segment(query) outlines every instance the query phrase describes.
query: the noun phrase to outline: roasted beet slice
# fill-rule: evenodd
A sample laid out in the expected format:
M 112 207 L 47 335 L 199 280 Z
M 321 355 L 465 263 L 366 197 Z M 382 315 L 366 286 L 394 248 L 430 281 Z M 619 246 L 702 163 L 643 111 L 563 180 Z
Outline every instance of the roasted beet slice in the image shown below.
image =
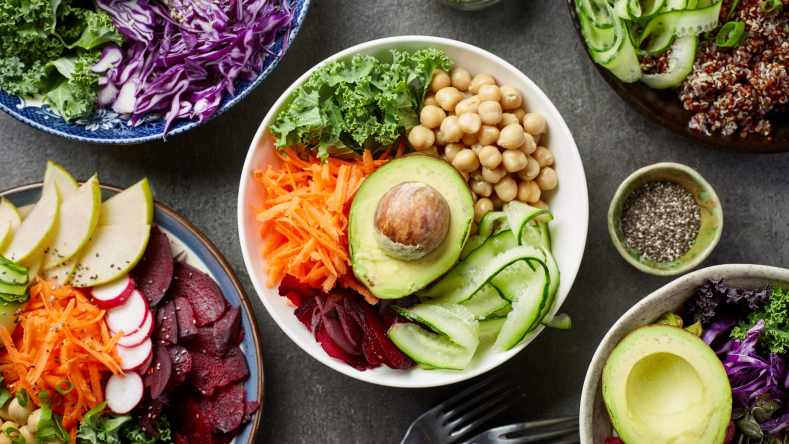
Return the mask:
M 215 389 L 211 396 L 196 396 L 195 401 L 202 412 L 207 416 L 213 432 L 229 432 L 234 430 L 240 426 L 243 420 L 245 408 L 244 401 L 245 390 L 243 381 L 240 381 Z
M 353 345 L 359 349 L 361 349 L 364 333 L 361 327 L 356 322 L 348 309 L 348 302 L 353 299 L 350 297 L 346 297 L 336 305 L 335 309 L 339 320 L 345 333 L 352 345 Z
M 316 333 L 316 339 L 321 345 L 325 352 L 331 357 L 345 362 L 354 368 L 360 371 L 363 371 L 369 368 L 373 368 L 368 361 L 361 356 L 352 355 L 348 353 L 336 344 L 326 332 L 324 324 L 321 324 Z
M 237 334 L 234 340 L 235 345 L 239 345 L 243 342 L 245 335 L 245 329 L 243 325 L 243 323 L 239 324 L 239 329 Z
M 183 434 L 179 431 L 175 431 L 173 432 L 174 438 L 174 443 L 177 444 L 190 444 L 188 438 Z
M 346 352 L 353 355 L 361 355 L 362 353 L 361 348 L 353 344 L 343 328 L 335 310 L 334 310 L 322 317 L 322 324 L 328 334 L 335 343 Z
M 178 418 L 179 431 L 186 436 L 189 444 L 212 444 L 211 429 L 208 418 L 197 405 L 193 399 L 187 399 L 179 405 L 176 410 Z
M 151 367 L 154 372 L 144 375 L 144 387 L 150 387 L 151 391 L 151 397 L 156 398 L 160 396 L 167 385 L 171 375 L 172 368 L 170 355 L 168 351 L 164 346 L 156 345 L 153 350 L 154 355 Z
M 170 344 L 176 344 L 178 340 L 178 330 L 175 307 L 173 300 L 168 300 L 157 308 L 155 325 L 152 337 L 157 338 Z
M 258 402 L 246 402 L 245 404 L 243 423 L 249 422 L 251 419 L 251 415 L 253 414 L 259 409 L 260 405 Z
M 212 440 L 213 444 L 228 444 L 232 441 L 235 436 L 235 430 L 228 433 L 216 433 L 212 434 Z
M 171 283 L 174 270 L 174 262 L 171 247 L 167 235 L 154 225 L 151 229 L 148 243 L 142 259 L 131 272 L 137 281 L 137 289 L 142 292 L 151 308 L 156 307 L 163 298 Z
M 325 303 L 321 294 L 308 300 L 296 309 L 294 313 L 299 321 L 303 323 L 307 327 L 310 332 L 315 333 L 319 324 L 320 324 L 322 317 L 322 313 Z
M 216 387 L 222 387 L 232 382 L 245 379 L 249 374 L 246 359 L 242 352 L 237 348 L 231 348 L 223 357 L 215 357 L 201 351 L 190 348 L 189 351 L 192 357 L 192 367 L 189 375 L 193 377 L 193 384 L 196 389 L 207 396 L 211 396 Z
M 192 367 L 192 359 L 190 354 L 184 347 L 177 345 L 172 345 L 167 348 L 170 358 L 172 368 L 170 377 L 165 390 L 167 392 L 171 391 L 177 387 L 184 383 Z
M 388 361 L 389 366 L 394 369 L 406 370 L 414 366 L 415 362 L 398 348 L 394 344 L 388 336 L 384 327 L 373 306 L 366 303 L 361 303 L 368 324 L 375 339 L 383 350 Z
M 311 287 L 305 283 L 301 283 L 298 278 L 291 275 L 286 275 L 281 282 L 279 288 L 279 295 L 286 297 L 295 305 L 298 307 L 305 301 L 321 293 L 320 290 Z
M 172 298 L 184 297 L 188 299 L 191 305 L 197 325 L 203 326 L 219 319 L 225 313 L 225 298 L 217 283 L 209 276 L 188 264 L 177 262 L 174 267 L 174 275 L 168 293 Z
M 241 320 L 241 307 L 236 307 L 227 312 L 210 326 L 202 327 L 198 327 L 198 334 L 191 340 L 198 348 L 216 356 L 223 354 L 232 344 L 232 340 L 237 336 Z
M 134 410 L 132 416 L 135 418 L 142 429 L 147 434 L 151 436 L 158 437 L 157 430 L 155 426 L 156 419 L 160 416 L 165 404 L 165 399 L 162 397 L 152 399 L 149 393 L 145 392 L 142 400 Z
M 177 297 L 173 299 L 176 312 L 176 319 L 178 331 L 179 340 L 188 340 L 198 333 L 196 322 L 191 304 L 186 297 Z

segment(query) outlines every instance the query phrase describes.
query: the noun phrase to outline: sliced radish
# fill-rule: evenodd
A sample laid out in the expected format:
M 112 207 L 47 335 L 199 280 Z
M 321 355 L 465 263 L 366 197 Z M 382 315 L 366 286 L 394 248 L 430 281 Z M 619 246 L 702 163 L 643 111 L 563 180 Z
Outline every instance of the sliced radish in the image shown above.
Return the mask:
M 151 356 L 152 354 L 152 343 L 149 337 L 139 345 L 134 347 L 127 347 L 120 345 L 116 345 L 117 352 L 122 361 L 120 366 L 123 371 L 131 371 L 140 369 Z
M 129 273 L 115 280 L 92 288 L 91 292 L 94 302 L 99 308 L 107 310 L 124 305 L 127 301 L 135 289 L 135 282 L 133 278 Z
M 141 292 L 137 290 L 133 290 L 131 295 L 125 304 L 108 310 L 106 314 L 106 322 L 109 329 L 116 332 L 122 331 L 126 334 L 130 334 L 138 331 L 145 321 L 149 311 L 147 304 Z
M 147 360 L 146 360 L 140 368 L 136 370 L 139 374 L 145 374 L 148 370 L 152 362 L 153 357 L 153 353 L 151 353 Z
M 144 341 L 150 337 L 154 327 L 154 317 L 149 310 L 146 320 L 140 328 L 135 332 L 131 334 L 122 336 L 118 341 L 117 344 L 129 348 L 141 345 Z M 113 332 L 113 336 L 118 333 L 117 332 Z
M 108 379 L 105 389 L 107 404 L 111 411 L 117 414 L 126 414 L 139 404 L 143 397 L 144 389 L 142 378 L 135 372 L 131 371 L 122 377 L 114 374 Z

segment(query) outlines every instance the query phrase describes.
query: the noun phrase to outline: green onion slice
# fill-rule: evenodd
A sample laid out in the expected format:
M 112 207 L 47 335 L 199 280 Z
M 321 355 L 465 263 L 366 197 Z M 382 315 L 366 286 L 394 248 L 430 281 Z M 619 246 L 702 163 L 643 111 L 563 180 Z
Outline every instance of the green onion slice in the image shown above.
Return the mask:
M 745 39 L 745 24 L 741 22 L 727 22 L 721 29 L 716 38 L 716 44 L 720 47 L 733 47 L 742 45 Z
M 62 404 L 63 400 L 64 399 L 62 395 L 58 394 L 54 394 L 56 395 L 52 397 L 52 400 L 51 407 L 57 407 Z
M 3 386 L 0 390 L 0 409 L 5 408 L 8 404 L 13 398 L 13 395 Z M 0 375 L 0 385 L 1 387 L 4 380 L 4 377 Z
M 62 404 L 63 396 L 59 394 L 54 395 L 59 398 L 57 404 L 53 404 L 51 399 L 49 390 L 44 390 L 39 392 L 39 396 L 41 407 L 41 412 L 38 431 L 35 433 L 36 441 L 44 443 L 53 441 L 58 438 L 65 442 L 70 442 L 71 438 L 69 434 L 64 431 L 62 424 L 62 418 L 52 411 L 52 407 Z
M 66 379 L 63 379 L 56 384 L 55 388 L 57 392 L 63 395 L 67 394 L 72 391 L 74 387 L 72 383 Z M 65 384 L 69 388 L 65 390 L 61 388 L 61 384 Z
M 783 6 L 782 0 L 765 0 L 761 6 L 761 11 L 769 13 L 780 10 Z
M 26 389 L 22 388 L 17 394 L 16 396 L 19 403 L 21 407 L 26 407 L 30 401 L 30 398 L 28 393 Z
M 4 430 L 4 434 L 9 438 L 10 438 L 12 442 L 19 444 L 26 444 L 26 441 L 19 430 L 13 427 L 10 427 Z

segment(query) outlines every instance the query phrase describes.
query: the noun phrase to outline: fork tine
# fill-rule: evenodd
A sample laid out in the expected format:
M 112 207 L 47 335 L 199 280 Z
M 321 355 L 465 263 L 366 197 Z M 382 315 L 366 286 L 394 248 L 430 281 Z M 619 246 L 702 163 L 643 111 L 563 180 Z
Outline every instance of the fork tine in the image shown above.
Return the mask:
M 437 405 L 430 410 L 433 411 L 439 411 L 461 400 L 475 392 L 481 388 L 496 380 L 501 377 L 502 373 L 498 373 L 466 389 L 445 401 Z
M 504 394 L 513 390 L 514 388 L 510 387 L 511 381 L 507 380 L 496 385 L 453 408 L 445 414 L 445 419 L 448 421 L 452 419 L 456 414 L 464 411 L 470 407 L 481 403 L 485 398 L 489 398 L 497 392 L 503 389 L 507 390 Z M 502 397 L 502 394 L 497 395 Z
M 521 393 L 506 400 L 506 396 L 511 395 L 513 392 L 507 392 L 502 396 L 487 402 L 472 412 L 463 416 L 457 420 L 453 422 L 453 426 L 458 424 L 473 417 L 472 413 L 477 413 L 491 407 L 500 401 L 505 400 L 502 404 L 497 407 L 493 408 L 487 413 L 474 421 L 458 430 L 453 431 L 450 435 L 451 437 L 456 438 L 461 437 L 481 424 L 502 411 L 524 398 L 526 396 Z
M 489 430 L 492 432 L 502 435 L 524 430 L 559 424 L 578 420 L 578 416 L 567 417 L 547 420 L 532 421 L 509 425 L 499 427 Z
M 552 432 L 515 438 L 503 438 L 502 442 L 508 444 L 518 444 L 533 443 L 543 441 L 554 438 L 577 432 L 580 428 L 576 427 L 570 429 Z M 568 441 L 571 442 L 576 442 L 574 441 Z

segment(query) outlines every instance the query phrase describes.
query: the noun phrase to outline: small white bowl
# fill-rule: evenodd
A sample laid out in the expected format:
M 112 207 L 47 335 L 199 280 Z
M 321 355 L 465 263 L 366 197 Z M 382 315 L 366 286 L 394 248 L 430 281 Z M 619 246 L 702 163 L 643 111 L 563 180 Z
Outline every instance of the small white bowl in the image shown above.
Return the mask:
M 565 300 L 579 268 L 585 245 L 588 223 L 588 195 L 583 167 L 577 148 L 570 132 L 559 113 L 542 91 L 522 73 L 502 59 L 479 48 L 453 40 L 423 36 L 402 36 L 371 41 L 342 51 L 326 60 L 342 60 L 348 63 L 355 54 L 372 55 L 386 61 L 392 49 L 412 52 L 426 48 L 433 47 L 443 50 L 456 66 L 465 68 L 473 75 L 485 72 L 493 74 L 500 85 L 510 84 L 517 87 L 523 95 L 525 108 L 529 111 L 541 113 L 547 120 L 549 132 L 542 136 L 541 144 L 549 148 L 555 156 L 555 170 L 559 179 L 559 186 L 546 194 L 555 218 L 550 225 L 553 244 L 553 252 L 560 268 L 561 278 L 556 306 L 556 311 Z M 408 371 L 393 370 L 385 367 L 359 372 L 343 362 L 329 357 L 315 340 L 313 336 L 293 314 L 294 308 L 286 304 L 278 295 L 277 289 L 266 287 L 267 276 L 262 270 L 265 262 L 260 254 L 262 242 L 259 234 L 260 224 L 249 209 L 249 205 L 261 206 L 262 186 L 252 175 L 255 170 L 279 165 L 269 128 L 279 114 L 292 100 L 292 94 L 297 87 L 305 83 L 312 73 L 322 62 L 299 78 L 279 99 L 270 110 L 261 124 L 251 145 L 242 172 L 238 199 L 238 219 L 241 248 L 246 266 L 253 284 L 266 309 L 284 332 L 305 351 L 326 365 L 349 376 L 375 384 L 397 387 L 434 387 L 463 381 L 488 371 L 503 363 L 521 350 L 541 331 L 541 327 L 516 348 L 505 353 L 497 353 L 487 347 L 478 350 L 471 364 L 463 371 L 413 369 Z
M 725 285 L 750 289 L 761 287 L 767 284 L 785 287 L 789 284 L 789 270 L 780 268 L 758 265 L 731 264 L 715 266 L 699 270 L 684 276 L 664 286 L 643 299 L 622 316 L 608 332 L 597 349 L 587 372 L 583 388 L 580 411 L 580 428 L 581 444 L 604 444 L 605 440 L 612 437 L 612 426 L 602 397 L 601 384 L 602 372 L 609 355 L 622 339 L 633 330 L 653 323 L 663 314 L 668 311 L 682 311 L 687 301 L 694 296 L 696 289 L 704 284 L 708 278 L 717 280 L 723 278 Z

